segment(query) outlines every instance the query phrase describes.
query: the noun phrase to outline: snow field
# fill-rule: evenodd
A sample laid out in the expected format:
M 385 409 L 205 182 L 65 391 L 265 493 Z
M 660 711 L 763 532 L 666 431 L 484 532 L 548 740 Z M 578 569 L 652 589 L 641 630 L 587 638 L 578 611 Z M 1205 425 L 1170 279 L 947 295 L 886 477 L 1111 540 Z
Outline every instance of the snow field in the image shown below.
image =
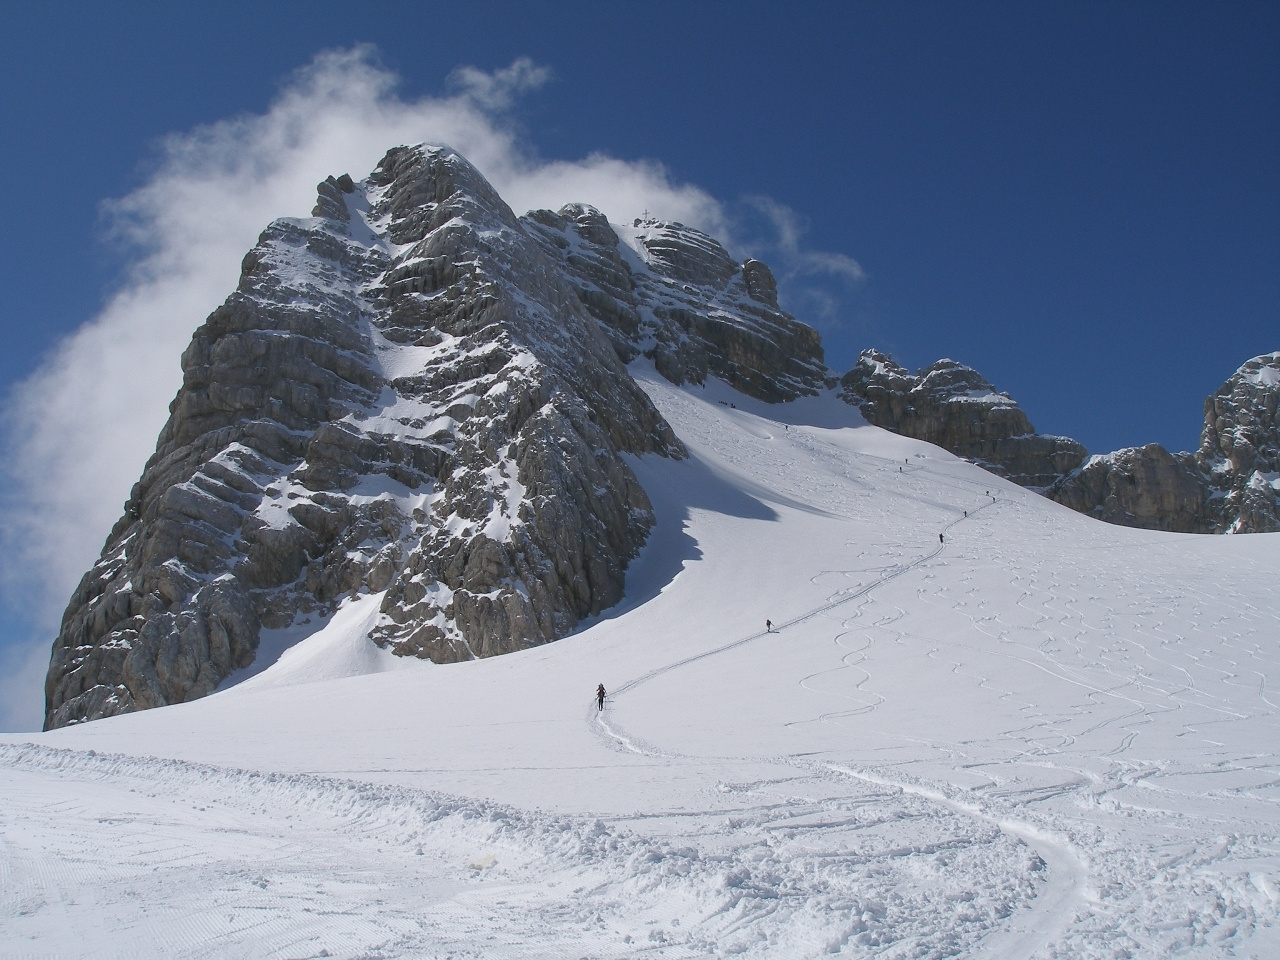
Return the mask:
M 758 405 L 721 385 L 676 389 L 640 367 L 635 372 L 694 456 L 676 464 L 648 457 L 635 466 L 660 518 L 617 609 L 558 643 L 487 661 L 386 670 L 360 632 L 373 597 L 356 600 L 254 679 L 198 702 L 0 742 L 0 956 L 693 957 L 1266 957 L 1280 955 L 1280 787 L 1275 687 L 1280 656 L 1280 536 L 1169 536 L 1110 527 L 1078 516 L 931 447 L 862 425 L 855 411 L 827 396 L 780 406 Z M 603 714 L 590 698 L 598 681 L 611 691 Z

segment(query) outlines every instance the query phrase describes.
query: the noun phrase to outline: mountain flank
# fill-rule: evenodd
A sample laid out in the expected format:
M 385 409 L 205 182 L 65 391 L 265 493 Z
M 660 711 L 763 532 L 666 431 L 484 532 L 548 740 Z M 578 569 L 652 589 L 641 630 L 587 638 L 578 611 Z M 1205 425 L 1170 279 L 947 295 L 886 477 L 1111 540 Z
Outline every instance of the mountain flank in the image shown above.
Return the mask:
M 421 145 L 391 149 L 368 178 L 332 177 L 320 184 L 312 217 L 276 220 L 244 258 L 239 286 L 196 332 L 182 358 L 183 382 L 152 456 L 96 562 L 71 597 L 51 658 L 46 685 L 46 729 L 205 696 L 254 663 L 263 634 L 324 620 L 347 597 L 363 593 L 380 598 L 371 640 L 395 653 L 443 663 L 504 653 L 555 640 L 622 599 L 627 566 L 645 542 L 655 516 L 629 458 L 687 456 L 684 447 L 625 367 L 643 356 L 671 383 L 703 383 L 710 375 L 761 401 L 782 402 L 835 389 L 872 424 L 935 443 L 1100 520 L 1157 528 L 1221 533 L 1277 529 L 1277 402 L 1280 353 L 1251 360 L 1206 404 L 1205 436 L 1196 454 L 1169 455 L 1156 445 L 1093 458 L 1075 440 L 1037 435 L 1018 405 L 967 366 L 944 360 L 915 375 L 871 350 L 839 381 L 825 365 L 819 334 L 780 308 L 774 274 L 759 260 L 735 261 L 715 238 L 678 223 L 645 218 L 619 228 L 585 203 L 516 216 L 473 165 L 449 148 Z

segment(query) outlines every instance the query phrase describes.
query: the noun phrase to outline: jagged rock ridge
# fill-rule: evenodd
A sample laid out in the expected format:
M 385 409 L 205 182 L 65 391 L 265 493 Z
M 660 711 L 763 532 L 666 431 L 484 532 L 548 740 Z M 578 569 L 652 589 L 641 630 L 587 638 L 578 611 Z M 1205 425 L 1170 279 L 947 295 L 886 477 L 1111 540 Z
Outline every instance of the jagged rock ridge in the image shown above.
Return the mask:
M 652 359 L 659 372 L 674 383 L 701 382 L 712 374 L 744 393 L 773 403 L 817 393 L 830 382 L 818 333 L 779 308 L 776 282 L 769 268 L 758 260 L 734 261 L 719 242 L 701 232 L 676 222 L 640 218 L 622 232 L 634 243 L 620 243 L 618 235 L 598 209 L 575 203 L 556 212 L 535 211 L 526 218 L 530 230 L 561 263 L 588 311 L 603 325 L 625 363 L 642 354 Z
M 1086 448 L 1070 438 L 1038 435 L 1019 405 L 971 368 L 945 358 L 913 375 L 879 350 L 864 350 L 853 368 L 840 380 L 841 398 L 858 407 L 868 422 L 894 432 L 933 443 L 1024 486 L 1043 490 L 1080 465 L 1087 455 Z
M 1171 454 L 1160 444 L 1153 443 L 1140 447 L 1128 448 L 1091 458 L 1079 468 L 1061 478 L 1048 492 L 1051 499 L 1100 520 L 1120 525 L 1187 533 L 1211 533 L 1217 530 L 1209 513 L 1205 479 L 1194 457 L 1188 453 Z
M 683 456 L 683 448 L 631 377 L 563 271 L 474 168 L 454 152 L 437 148 L 397 148 L 359 185 L 346 176 L 321 183 L 314 218 L 274 222 L 245 260 L 238 290 L 199 328 L 183 358 L 184 381 L 153 455 L 98 561 L 74 594 L 53 651 L 46 690 L 48 727 L 201 697 L 254 658 L 261 631 L 327 612 L 354 590 L 384 594 L 374 638 L 398 652 L 444 661 L 491 655 L 556 638 L 621 598 L 625 570 L 653 524 L 650 504 L 622 455 Z
M 1259 356 L 1243 364 L 1205 404 L 1205 424 L 1197 453 L 1170 453 L 1157 443 L 1090 457 L 1082 445 L 1068 438 L 1038 435 L 1019 406 L 971 368 L 944 358 L 913 375 L 880 351 L 868 349 L 840 382 L 841 398 L 858 407 L 869 423 L 935 444 L 1078 511 L 1107 522 L 1140 528 L 1192 533 L 1242 533 L 1280 530 L 1280 428 L 1276 410 L 1280 397 L 1280 352 Z

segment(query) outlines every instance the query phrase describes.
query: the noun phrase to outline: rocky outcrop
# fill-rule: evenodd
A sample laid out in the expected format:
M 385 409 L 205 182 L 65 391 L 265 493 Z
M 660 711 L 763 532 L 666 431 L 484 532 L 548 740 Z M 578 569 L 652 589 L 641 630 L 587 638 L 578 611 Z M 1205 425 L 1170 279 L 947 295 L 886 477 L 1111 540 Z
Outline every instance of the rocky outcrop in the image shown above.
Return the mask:
M 451 150 L 421 147 L 391 150 L 368 181 L 332 178 L 321 185 L 313 218 L 276 221 L 245 258 L 239 288 L 198 330 L 182 359 L 184 380 L 166 427 L 101 556 L 73 595 L 52 654 L 47 684 L 47 728 L 204 696 L 254 659 L 261 631 L 329 613 L 343 597 L 360 592 L 383 595 L 373 639 L 398 653 L 447 661 L 495 654 L 553 640 L 622 597 L 625 569 L 653 524 L 652 508 L 623 455 L 683 456 L 680 443 L 629 375 L 573 282 L 473 167 Z
M 1243 364 L 1205 403 L 1205 424 L 1196 458 L 1207 475 L 1213 512 L 1221 530 L 1233 532 L 1280 532 L 1280 351 L 1256 357 Z
M 937 445 L 1080 512 L 1108 522 L 1148 529 L 1195 533 L 1280 531 L 1280 421 L 1276 420 L 1280 390 L 1280 352 L 1248 360 L 1205 404 L 1205 426 L 1198 452 L 1171 454 L 1157 443 L 1087 458 L 1085 447 L 1068 438 L 1038 435 L 1019 406 L 971 368 L 945 359 L 913 374 L 876 350 L 864 350 L 854 368 L 840 380 L 841 398 L 858 407 L 869 423 Z
M 1090 458 L 1083 467 L 1061 479 L 1049 492 L 1051 498 L 1073 509 L 1107 522 L 1140 528 L 1189 533 L 1210 533 L 1216 531 L 1216 524 L 1209 510 L 1204 477 L 1194 457 L 1188 453 L 1171 454 L 1160 445 L 1155 443 Z
M 701 382 L 710 374 L 747 394 L 773 403 L 816 393 L 829 384 L 819 334 L 779 308 L 775 278 L 766 265 L 753 259 L 739 265 L 714 238 L 679 223 L 645 218 L 619 230 L 629 242 L 620 242 L 618 233 L 596 208 L 576 203 L 558 211 L 533 211 L 525 219 L 531 233 L 540 238 L 549 254 L 559 260 L 587 310 L 606 330 L 624 363 L 642 354 L 652 359 L 659 372 L 674 383 Z
M 1083 446 L 1068 438 L 1038 435 L 1022 410 L 1007 394 L 999 392 L 975 370 L 951 360 L 943 359 L 913 375 L 884 354 L 871 348 L 862 352 L 855 367 L 840 380 L 840 398 L 859 408 L 868 423 L 942 447 L 1022 486 L 1043 490 L 1080 465 L 1088 454 Z
M 1205 423 L 1198 452 L 1171 454 L 1155 443 L 1090 459 L 1082 468 L 1062 478 L 1048 493 L 1057 501 L 1085 513 L 1115 523 L 1151 529 L 1201 533 L 1239 533 L 1280 531 L 1280 419 L 1276 416 L 1280 397 L 1280 352 L 1254 357 L 1239 368 L 1205 403 Z

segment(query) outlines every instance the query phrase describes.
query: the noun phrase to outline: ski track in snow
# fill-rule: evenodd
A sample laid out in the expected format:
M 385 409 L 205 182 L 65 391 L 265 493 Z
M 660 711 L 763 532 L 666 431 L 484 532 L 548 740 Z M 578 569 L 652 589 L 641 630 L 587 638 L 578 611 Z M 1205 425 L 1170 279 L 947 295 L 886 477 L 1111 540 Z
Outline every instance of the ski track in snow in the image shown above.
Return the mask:
M 1053 945 L 1070 923 L 1086 896 L 1087 868 L 1080 854 L 1065 840 L 1047 835 L 1029 823 L 1011 820 L 998 821 L 976 805 L 957 802 L 936 791 L 867 772 L 829 764 L 830 770 L 864 782 L 914 795 L 958 813 L 996 826 L 1004 833 L 1028 845 L 1048 868 L 1048 877 L 1031 906 L 1001 931 L 982 944 L 982 956 L 998 960 L 1031 957 L 1043 948 Z M 831 600 L 799 616 L 726 645 L 656 669 L 622 685 L 613 694 L 614 699 L 662 675 L 775 634 L 829 612 L 872 593 L 876 589 L 911 572 L 945 552 L 945 543 L 941 539 L 937 548 L 907 564 L 898 565 L 864 587 L 838 592 Z M 632 753 L 673 760 L 678 754 L 658 749 L 625 732 L 599 709 L 593 718 L 607 736 Z M 975 516 L 992 504 L 985 503 L 942 527 L 943 536 L 962 520 Z M 779 763 L 796 762 L 781 757 Z
M 821 956 L 1025 960 L 1280 956 L 1280 726 L 1271 689 L 1280 666 L 1277 563 L 1264 538 L 1191 538 L 1120 531 L 1074 516 L 930 447 L 867 428 L 839 430 L 857 415 L 821 400 L 767 408 L 719 386 L 678 390 L 641 369 L 640 378 L 697 462 L 641 465 L 663 525 L 650 538 L 662 579 L 642 602 L 553 645 L 484 662 L 336 679 L 307 674 L 311 660 L 365 662 L 364 638 L 333 628 L 245 685 L 192 704 L 30 737 L 0 737 L 0 957 L 111 957 L 804 958 Z M 578 703 L 600 678 L 615 681 L 604 711 Z M 627 575 L 644 581 L 644 557 Z
M 992 825 L 1031 848 L 1047 869 L 1033 901 L 981 944 L 982 957 L 1080 956 L 1100 938 L 1070 935 L 1098 902 L 1087 855 L 1052 820 L 1034 812 L 1032 805 L 1080 790 L 1092 791 L 1092 803 L 1108 792 L 1105 780 L 1087 769 L 1069 769 L 1068 786 L 1028 791 L 964 791 L 962 800 L 940 785 L 925 785 L 882 771 L 829 764 L 829 768 L 849 777 L 924 798 L 957 813 Z M 1057 637 L 1046 625 L 1079 619 L 1072 609 L 1078 598 L 1060 595 L 1057 577 L 1042 583 L 1036 577 L 1040 563 L 1031 562 L 1032 579 L 1015 604 L 1036 617 L 1028 629 L 1049 634 L 1036 659 L 1018 652 L 983 649 L 983 655 L 1011 658 L 1062 682 L 1084 688 L 1092 705 L 1119 700 L 1133 707 L 1119 716 L 1110 714 L 1081 730 L 1080 737 L 1117 723 L 1127 731 L 1109 756 L 1119 764 L 1145 724 L 1158 714 L 1180 709 L 1180 697 L 1195 698 L 1200 706 L 1230 719 L 1245 719 L 1225 698 L 1201 692 L 1187 667 L 1164 659 L 1144 641 L 1149 631 L 1141 627 L 1125 631 L 1131 639 L 1085 665 L 1102 671 L 1115 685 L 1098 685 L 1083 671 L 1067 667 L 1049 653 Z M 1264 895 L 1255 899 L 1247 889 L 1228 907 L 1216 893 L 1217 907 L 1227 920 L 1208 936 L 1191 920 L 1186 938 L 1169 937 L 1168 946 L 1188 949 L 1236 946 L 1231 940 L 1240 930 L 1275 923 L 1277 903 L 1270 893 L 1275 881 L 1251 874 L 1247 883 Z M 896 580 L 920 571 L 946 551 L 942 543 L 908 563 L 898 563 L 864 586 L 840 591 L 823 603 L 774 627 L 775 633 L 822 616 L 856 600 L 862 600 Z M 764 630 L 652 670 L 619 686 L 614 695 L 619 698 L 663 676 L 773 636 Z M 681 754 L 652 746 L 603 713 L 594 719 L 608 736 L 630 751 L 673 760 Z M 857 667 L 862 677 L 853 687 L 858 692 L 873 676 L 862 665 L 869 641 L 841 656 L 839 664 L 801 679 L 802 686 L 817 677 Z M 1025 757 L 1049 757 L 1058 751 L 1021 730 L 1005 734 L 1033 747 L 1017 751 Z M 938 529 L 946 536 L 959 523 L 980 519 L 981 512 L 1000 503 L 998 496 L 976 508 L 970 507 Z M 1007 630 L 993 631 L 998 616 L 970 617 L 976 631 L 998 644 L 1006 642 Z M 850 710 L 818 716 L 820 723 L 875 711 L 884 698 L 872 693 L 866 702 Z M 1113 942 L 1117 957 L 1152 949 L 1152 941 L 1120 936 Z M 933 646 L 932 656 L 958 646 L 961 652 L 973 652 L 973 647 L 917 636 L 910 639 Z M 1152 683 L 1152 673 L 1170 670 L 1184 682 L 1161 689 Z M 1124 787 L 1135 786 L 1155 770 L 1135 774 L 1123 771 L 1117 779 Z M 1256 670 L 1259 700 L 1273 708 L 1274 704 L 1265 696 L 1267 671 Z M 899 608 L 875 625 L 882 630 L 899 620 L 905 611 Z M 1274 670 L 1276 657 L 1265 658 L 1255 645 L 1247 654 Z M 1152 688 L 1172 702 L 1154 705 L 1141 694 Z M 1087 653 L 1076 636 L 1062 638 L 1079 657 Z M 1229 680 L 1241 663 L 1229 658 L 1220 678 Z M 1151 882 L 1139 870 L 1123 881 L 1138 886 Z M 921 497 L 922 502 L 957 512 L 959 505 Z M 974 485 L 943 482 L 934 485 L 968 492 Z M 1107 622 L 1091 629 L 1107 630 L 1117 609 L 1106 607 Z M 1275 848 L 1273 835 L 1256 839 L 1262 849 Z M 1055 746 L 1070 747 L 1078 737 L 1065 734 Z M 1264 776 L 1264 786 L 1275 788 L 1275 774 Z M 832 639 L 843 650 L 842 631 Z M 1124 648 L 1133 648 L 1138 658 L 1123 655 Z M 1040 609 L 1032 611 L 1027 602 L 1035 599 Z M 1169 642 L 1153 635 L 1149 639 L 1156 644 Z M 1164 621 L 1156 621 L 1154 631 L 1164 630 Z M 917 599 L 935 603 L 921 591 Z M 980 684 L 990 685 L 990 678 L 978 677 Z M 912 474 L 923 469 L 906 463 Z M 1175 920 L 1164 925 L 1171 930 L 1179 925 Z M 1215 852 L 1220 856 L 1228 849 L 1220 845 Z M 1045 767 L 1064 769 L 1042 760 Z M 864 607 L 852 619 L 864 616 Z M 1206 929 L 1216 924 L 1201 921 Z

